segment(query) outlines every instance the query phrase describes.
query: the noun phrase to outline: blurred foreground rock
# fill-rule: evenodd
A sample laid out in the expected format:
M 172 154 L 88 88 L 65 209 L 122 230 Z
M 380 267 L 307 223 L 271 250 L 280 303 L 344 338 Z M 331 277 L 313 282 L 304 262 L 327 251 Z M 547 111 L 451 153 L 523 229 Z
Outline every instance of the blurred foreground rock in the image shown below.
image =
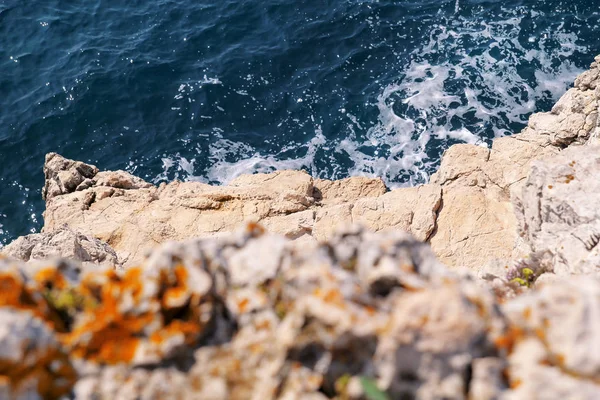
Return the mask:
M 0 393 L 6 398 L 53 398 L 71 393 L 78 399 L 153 399 L 186 398 L 217 399 L 363 399 L 375 387 L 388 398 L 450 399 L 496 399 L 553 398 L 597 398 L 600 394 L 600 278 L 564 277 L 562 281 L 549 282 L 506 302 L 493 289 L 467 276 L 454 275 L 438 262 L 427 245 L 402 232 L 369 233 L 357 228 L 337 233 L 331 240 L 309 251 L 300 251 L 285 237 L 263 233 L 261 228 L 253 224 L 246 231 L 220 238 L 165 244 L 139 266 L 123 271 L 65 261 L 26 263 L 0 259 Z

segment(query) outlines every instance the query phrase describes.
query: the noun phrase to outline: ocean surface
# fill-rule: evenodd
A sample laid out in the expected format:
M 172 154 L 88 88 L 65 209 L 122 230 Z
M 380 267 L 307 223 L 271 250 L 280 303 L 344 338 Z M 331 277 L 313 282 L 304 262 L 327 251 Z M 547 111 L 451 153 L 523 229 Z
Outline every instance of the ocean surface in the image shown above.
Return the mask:
M 42 220 L 43 155 L 54 150 L 68 157 L 96 164 L 100 169 L 124 169 L 153 182 L 176 179 L 223 183 L 240 174 L 289 168 L 306 170 L 316 177 L 339 178 L 355 175 L 381 176 L 390 187 L 420 184 L 438 167 L 444 148 L 463 142 L 488 146 L 493 138 L 520 131 L 531 112 L 547 110 L 599 53 L 600 0 L 450 0 L 361 0 L 0 0 L 0 246 L 20 235 L 41 230 Z

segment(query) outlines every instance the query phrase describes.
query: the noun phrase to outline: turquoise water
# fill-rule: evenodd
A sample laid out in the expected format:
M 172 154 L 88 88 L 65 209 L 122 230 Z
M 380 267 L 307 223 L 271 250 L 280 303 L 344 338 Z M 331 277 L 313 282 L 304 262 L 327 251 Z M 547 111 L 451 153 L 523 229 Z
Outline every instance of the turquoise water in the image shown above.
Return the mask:
M 539 1 L 423 0 L 419 1 L 177 0 L 134 1 L 100 0 L 0 0 L 0 244 L 41 228 L 43 207 L 40 193 L 44 153 L 52 151 L 108 169 L 124 169 L 154 182 L 176 178 L 223 184 L 238 174 L 287 168 L 304 169 L 317 177 L 340 178 L 352 175 L 382 176 L 391 187 L 424 183 L 439 164 L 442 151 L 452 144 L 461 142 L 488 145 L 492 138 L 521 130 L 530 112 L 547 110 L 599 52 L 600 1 Z

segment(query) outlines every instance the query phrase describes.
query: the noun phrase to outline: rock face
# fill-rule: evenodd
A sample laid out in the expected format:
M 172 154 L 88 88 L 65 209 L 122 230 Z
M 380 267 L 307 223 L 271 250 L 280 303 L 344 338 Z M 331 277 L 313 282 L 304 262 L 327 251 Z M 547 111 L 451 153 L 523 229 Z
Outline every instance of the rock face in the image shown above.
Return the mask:
M 105 243 L 95 238 L 78 233 L 65 226 L 48 233 L 32 234 L 19 238 L 1 250 L 4 254 L 15 259 L 27 262 L 33 260 L 42 260 L 63 257 L 86 264 L 107 264 L 115 267 L 119 267 L 120 263 L 114 250 Z
M 533 251 L 539 254 L 545 253 L 551 258 L 555 273 L 562 275 L 576 273 L 600 273 L 599 263 L 600 223 L 600 182 L 597 175 L 600 170 L 600 146 L 592 145 L 581 148 L 571 148 L 550 159 L 534 162 L 529 176 L 523 188 L 515 197 L 515 206 L 519 223 L 520 232 L 531 245 Z
M 20 262 L 0 259 L 0 376 L 0 392 L 7 398 L 25 398 L 36 395 L 51 399 L 70 392 L 78 399 L 208 398 L 213 399 L 338 398 L 363 399 L 367 391 L 380 390 L 392 398 L 514 399 L 548 397 L 558 393 L 570 398 L 596 398 L 600 393 L 600 357 L 596 344 L 600 342 L 600 279 L 565 277 L 563 282 L 550 282 L 504 303 L 490 289 L 473 280 L 455 275 L 438 262 L 427 245 L 402 232 L 371 233 L 355 228 L 335 234 L 331 240 L 305 252 L 284 237 L 264 233 L 257 225 L 251 225 L 243 232 L 219 238 L 167 244 L 152 253 L 140 266 L 117 272 L 109 268 L 77 266 L 70 262 Z
M 242 175 L 226 186 L 212 186 L 195 182 L 174 182 L 156 187 L 123 171 L 100 171 L 94 166 L 66 159 L 54 153 L 48 154 L 44 169 L 46 177 L 44 196 L 47 201 L 44 232 L 50 232 L 63 224 L 109 243 L 127 266 L 136 265 L 153 246 L 172 240 L 223 235 L 250 221 L 259 222 L 269 230 L 305 244 L 328 239 L 338 227 L 358 222 L 374 231 L 401 229 L 431 243 L 433 251 L 447 265 L 461 267 L 479 267 L 495 260 L 506 260 L 527 255 L 530 249 L 517 233 L 517 220 L 511 199 L 527 179 L 532 161 L 555 156 L 567 147 L 596 142 L 600 136 L 600 124 L 598 120 L 600 92 L 600 57 L 589 70 L 577 79 L 575 86 L 562 97 L 550 112 L 533 115 L 524 131 L 517 135 L 496 139 L 490 149 L 471 145 L 454 145 L 445 153 L 439 171 L 432 176 L 429 184 L 414 188 L 401 188 L 388 192 L 381 180 L 357 177 L 337 181 L 315 180 L 302 171 L 281 171 L 268 174 Z

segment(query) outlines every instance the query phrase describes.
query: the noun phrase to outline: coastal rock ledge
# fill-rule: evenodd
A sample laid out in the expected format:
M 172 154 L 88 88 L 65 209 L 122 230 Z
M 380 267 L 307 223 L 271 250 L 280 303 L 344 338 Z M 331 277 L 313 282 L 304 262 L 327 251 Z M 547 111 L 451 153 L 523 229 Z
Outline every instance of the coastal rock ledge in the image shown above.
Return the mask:
M 92 399 L 381 399 L 600 399 L 600 71 L 600 56 L 548 113 L 534 114 L 521 134 L 495 139 L 491 148 L 457 144 L 446 151 L 439 170 L 425 186 L 388 190 L 380 179 L 357 177 L 336 181 L 315 179 L 300 170 L 240 176 L 225 186 L 177 181 L 156 186 L 124 171 L 100 171 L 97 167 L 51 153 L 46 156 L 43 196 L 46 201 L 43 232 L 17 239 L 0 252 L 0 399 L 63 398 Z
M 548 113 L 534 114 L 522 133 L 496 139 L 490 148 L 472 145 L 454 145 L 445 152 L 440 168 L 427 185 L 389 190 L 379 178 L 354 177 L 336 181 L 314 179 L 304 171 L 279 171 L 267 174 L 242 175 L 225 186 L 214 186 L 197 182 L 173 182 L 156 186 L 123 171 L 100 171 L 95 166 L 67 159 L 55 153 L 48 153 L 44 167 L 46 181 L 43 193 L 46 203 L 44 232 L 51 232 L 65 225 L 76 231 L 103 240 L 114 249 L 125 267 L 138 264 L 153 247 L 166 241 L 216 236 L 231 232 L 248 222 L 258 222 L 271 232 L 279 233 L 304 245 L 326 240 L 340 227 L 357 222 L 372 231 L 397 229 L 412 233 L 417 239 L 428 242 L 439 259 L 448 266 L 478 268 L 496 260 L 508 260 L 527 255 L 531 250 L 518 234 L 518 217 L 513 202 L 520 194 L 534 161 L 552 158 L 568 148 L 594 144 L 600 136 L 599 111 L 600 87 L 600 57 Z

